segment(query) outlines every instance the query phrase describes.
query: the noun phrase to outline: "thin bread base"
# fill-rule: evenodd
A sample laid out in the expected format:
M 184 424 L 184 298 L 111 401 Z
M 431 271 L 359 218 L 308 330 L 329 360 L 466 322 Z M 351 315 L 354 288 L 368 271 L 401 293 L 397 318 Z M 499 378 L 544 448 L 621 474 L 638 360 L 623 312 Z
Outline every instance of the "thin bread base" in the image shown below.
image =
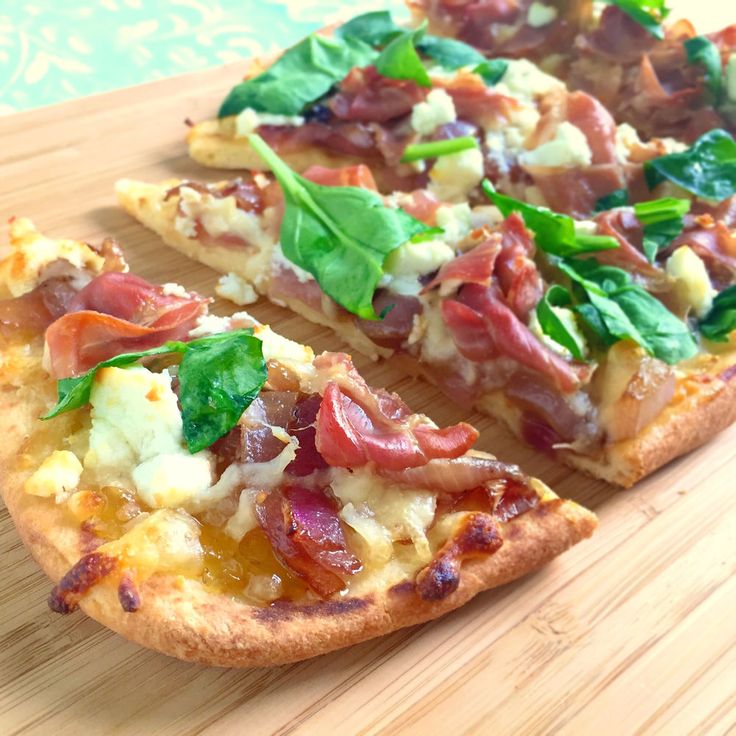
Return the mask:
M 559 449 L 555 454 L 569 466 L 595 477 L 627 488 L 674 459 L 704 444 L 736 420 L 736 375 L 732 380 L 713 379 L 700 385 L 679 402 L 668 407 L 636 437 L 606 445 L 594 455 L 587 455 L 567 449 Z M 197 240 L 187 238 L 174 228 L 172 214 L 163 210 L 159 204 L 162 188 L 158 185 L 142 185 L 136 182 L 118 189 L 118 197 L 124 208 L 134 217 L 161 236 L 165 243 L 187 256 L 224 273 L 239 270 L 231 249 L 219 247 L 203 248 Z M 374 344 L 351 322 L 333 320 L 297 301 L 284 299 L 279 302 L 309 320 L 327 327 L 358 351 L 374 359 L 389 356 L 391 352 Z M 522 437 L 522 413 L 508 401 L 501 391 L 494 391 L 478 398 L 474 403 L 476 409 L 504 422 L 516 436 Z M 406 371 L 434 383 L 432 373 L 413 356 L 396 354 L 391 359 L 401 361 Z M 736 365 L 736 353 L 731 359 L 731 365 Z
M 427 602 L 417 596 L 410 581 L 360 597 L 347 597 L 308 605 L 288 604 L 257 607 L 209 590 L 198 581 L 176 576 L 154 576 L 140 586 L 142 606 L 135 614 L 122 612 L 114 585 L 103 580 L 82 599 L 81 609 L 97 621 L 133 642 L 185 660 L 226 667 L 269 666 L 308 658 L 430 620 L 464 604 L 481 591 L 504 584 L 539 568 L 580 540 L 591 535 L 596 526 L 596 516 L 573 502 L 553 499 L 501 526 L 505 544 L 493 555 L 464 562 L 459 589 L 441 601 Z M 0 431 L 5 439 L 0 454 L 3 469 L 0 478 L 0 491 L 24 543 L 46 574 L 56 583 L 82 555 L 82 536 L 78 525 L 62 505 L 24 493 L 24 482 L 43 459 L 30 449 L 39 427 L 38 417 L 53 403 L 53 383 L 48 379 L 33 389 L 4 381 L 5 409 L 0 416 Z M 63 433 L 54 440 L 57 447 L 63 447 Z M 53 431 L 51 423 L 42 425 L 45 432 Z

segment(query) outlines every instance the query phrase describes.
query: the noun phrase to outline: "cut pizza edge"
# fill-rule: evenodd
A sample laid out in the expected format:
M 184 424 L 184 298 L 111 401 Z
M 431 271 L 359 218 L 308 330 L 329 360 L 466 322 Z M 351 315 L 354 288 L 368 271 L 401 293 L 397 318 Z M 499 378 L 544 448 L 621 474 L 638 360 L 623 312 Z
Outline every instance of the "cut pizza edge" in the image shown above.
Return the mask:
M 464 604 L 478 593 L 514 580 L 535 570 L 594 532 L 597 517 L 575 502 L 560 499 L 540 481 L 511 472 L 526 484 L 527 501 L 511 500 L 507 515 L 490 522 L 490 514 L 463 511 L 458 516 L 436 511 L 437 535 L 432 559 L 425 569 L 429 593 L 419 596 L 413 573 L 403 580 L 377 567 L 364 590 L 352 595 L 349 589 L 320 598 L 312 593 L 300 599 L 255 605 L 206 585 L 192 570 L 176 574 L 167 559 L 179 560 L 178 544 L 191 550 L 193 517 L 181 508 L 151 508 L 126 521 L 122 537 L 102 536 L 94 515 L 78 523 L 94 491 L 74 484 L 62 463 L 53 477 L 44 461 L 60 452 L 66 459 L 84 443 L 86 409 L 65 413 L 40 424 L 39 419 L 55 402 L 55 384 L 42 366 L 54 365 L 55 357 L 40 334 L 31 335 L 28 310 L 56 288 L 52 281 L 92 281 L 107 269 L 96 249 L 77 241 L 53 241 L 38 234 L 27 221 L 16 221 L 17 233 L 24 229 L 13 254 L 0 265 L 1 280 L 16 286 L 8 296 L 23 299 L 13 314 L 24 324 L 22 339 L 15 332 L 2 330 L 0 377 L 5 403 L 0 422 L 5 441 L 0 449 L 0 491 L 23 542 L 46 574 L 57 584 L 49 602 L 56 611 L 67 612 L 78 606 L 98 622 L 136 643 L 185 660 L 227 667 L 269 666 L 308 658 L 433 619 Z M 170 284 L 154 292 L 171 300 L 193 296 Z M 277 336 L 269 339 L 289 352 L 309 350 Z M 247 317 L 264 340 L 275 333 Z M 206 320 L 223 320 L 205 314 L 198 333 L 219 334 L 206 327 Z M 118 258 L 114 269 L 123 273 L 124 262 Z M 90 291 L 85 297 L 88 310 L 94 302 Z M 35 259 L 34 242 L 44 247 Z M 371 490 L 385 480 L 376 475 Z M 110 283 L 102 300 L 109 304 Z M 486 453 L 474 453 L 473 457 L 491 459 Z M 184 539 L 175 538 L 184 525 Z
M 607 443 L 595 456 L 563 447 L 555 450 L 555 455 L 569 466 L 610 483 L 628 488 L 673 460 L 703 445 L 736 421 L 736 354 L 725 353 L 714 357 L 704 380 L 688 381 L 676 393 L 676 399 L 632 438 Z M 122 179 L 115 187 L 119 202 L 128 213 L 160 236 L 164 243 L 181 253 L 243 283 L 252 284 L 257 292 L 268 297 L 269 264 L 258 257 L 239 257 L 239 250 L 210 241 L 204 246 L 196 237 L 189 237 L 176 228 L 176 203 L 166 199 L 166 192 L 184 183 L 176 180 L 153 184 Z M 274 302 L 316 323 L 327 327 L 353 348 L 373 359 L 388 358 L 403 365 L 407 372 L 438 385 L 437 376 L 414 356 L 396 353 L 375 343 L 351 321 L 328 318 L 324 313 L 280 291 Z M 522 412 L 508 401 L 501 389 L 483 395 L 472 404 L 476 409 L 502 421 L 516 436 L 534 445 L 526 435 Z M 218 293 L 237 302 L 237 296 L 230 290 L 221 289 Z M 264 227 L 265 232 L 274 226 L 269 220 Z M 273 247 L 260 240 L 257 246 Z

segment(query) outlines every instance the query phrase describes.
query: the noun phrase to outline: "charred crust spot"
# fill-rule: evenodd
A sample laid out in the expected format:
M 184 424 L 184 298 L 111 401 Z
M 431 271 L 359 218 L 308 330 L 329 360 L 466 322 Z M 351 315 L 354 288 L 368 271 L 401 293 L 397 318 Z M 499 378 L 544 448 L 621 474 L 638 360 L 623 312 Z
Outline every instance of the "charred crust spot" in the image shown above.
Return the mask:
M 416 586 L 417 592 L 422 599 L 430 601 L 442 600 L 452 593 L 458 588 L 460 581 L 460 560 L 449 556 L 439 558 L 435 560 L 418 575 Z
M 139 610 L 141 603 L 140 595 L 130 574 L 126 573 L 122 578 L 118 587 L 118 599 L 123 610 L 128 613 L 132 613 Z
M 365 609 L 372 601 L 372 597 L 368 596 L 363 598 L 350 598 L 343 600 L 329 600 L 310 605 L 295 605 L 288 601 L 277 601 L 266 607 L 258 609 L 254 615 L 260 621 L 266 623 L 274 623 L 288 620 L 295 617 L 308 617 L 312 618 L 341 616 Z
M 427 567 L 420 571 L 416 580 L 416 592 L 423 599 L 429 601 L 441 600 L 457 590 L 460 582 L 461 564 L 466 558 L 485 556 L 495 553 L 503 544 L 503 539 L 498 529 L 497 523 L 491 514 L 477 512 L 469 514 L 454 534 L 439 551 Z
M 117 565 L 117 558 L 97 552 L 92 552 L 82 557 L 63 577 L 58 585 L 54 587 L 48 599 L 48 604 L 52 611 L 65 614 L 73 612 L 78 606 L 81 599 L 89 589 L 111 573 Z

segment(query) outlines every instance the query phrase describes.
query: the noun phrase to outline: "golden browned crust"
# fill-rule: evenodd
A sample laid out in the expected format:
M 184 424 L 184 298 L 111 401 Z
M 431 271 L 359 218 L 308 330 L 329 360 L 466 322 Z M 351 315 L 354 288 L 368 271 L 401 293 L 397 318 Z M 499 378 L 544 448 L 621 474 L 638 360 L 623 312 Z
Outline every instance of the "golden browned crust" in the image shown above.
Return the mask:
M 88 615 L 134 642 L 183 659 L 214 665 L 235 667 L 266 666 L 307 658 L 432 619 L 462 605 L 482 590 L 497 586 L 531 572 L 593 532 L 597 523 L 593 514 L 574 503 L 553 498 L 503 526 L 504 545 L 492 556 L 465 562 L 458 590 L 439 602 L 428 602 L 418 598 L 410 581 L 387 590 L 379 590 L 367 595 L 306 605 L 276 605 L 260 608 L 209 590 L 198 581 L 174 576 L 154 576 L 140 586 L 142 605 L 136 613 L 125 613 L 119 605 L 115 585 L 103 581 L 90 591 L 80 605 Z M 0 418 L 0 429 L 4 435 L 1 484 L 2 495 L 25 545 L 50 578 L 57 582 L 82 555 L 82 534 L 63 506 L 57 506 L 53 500 L 28 496 L 23 490 L 24 481 L 43 458 L 38 453 L 21 451 L 38 430 L 38 416 L 53 402 L 50 380 L 39 391 L 9 390 L 6 409 Z M 45 439 L 61 446 L 64 430 Z

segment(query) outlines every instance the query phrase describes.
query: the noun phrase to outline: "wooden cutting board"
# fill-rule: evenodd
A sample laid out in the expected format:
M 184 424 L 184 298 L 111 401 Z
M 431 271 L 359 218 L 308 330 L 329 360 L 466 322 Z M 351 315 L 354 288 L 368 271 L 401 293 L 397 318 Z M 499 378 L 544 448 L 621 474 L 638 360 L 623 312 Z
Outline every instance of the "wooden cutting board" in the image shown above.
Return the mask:
M 734 485 L 736 428 L 625 493 L 573 472 L 520 445 L 489 418 L 465 414 L 429 386 L 405 378 L 389 365 L 357 360 L 370 382 L 400 391 L 415 409 L 429 414 L 442 424 L 468 418 L 483 430 L 479 447 L 521 464 L 558 490 L 597 511 L 602 522 L 597 534 L 533 576 L 480 596 L 462 609 L 442 619 L 307 662 L 273 669 L 231 671 L 186 664 L 132 645 L 78 613 L 64 617 L 50 613 L 45 602 L 51 585 L 23 549 L 6 511 L 0 512 L 0 733 L 80 734 L 303 733 L 454 733 L 534 734 L 727 733 L 736 723 L 736 507 Z M 238 72 L 231 66 L 0 119 L 0 216 L 28 215 L 49 235 L 94 239 L 113 234 L 125 247 L 133 269 L 153 281 L 175 281 L 210 295 L 216 278 L 207 268 L 181 259 L 115 206 L 113 182 L 124 175 L 152 180 L 172 176 L 217 179 L 217 172 L 201 170 L 186 158 L 183 119 L 207 117 Z M 331 334 L 265 302 L 252 307 L 252 313 L 288 336 L 322 349 L 343 347 Z

